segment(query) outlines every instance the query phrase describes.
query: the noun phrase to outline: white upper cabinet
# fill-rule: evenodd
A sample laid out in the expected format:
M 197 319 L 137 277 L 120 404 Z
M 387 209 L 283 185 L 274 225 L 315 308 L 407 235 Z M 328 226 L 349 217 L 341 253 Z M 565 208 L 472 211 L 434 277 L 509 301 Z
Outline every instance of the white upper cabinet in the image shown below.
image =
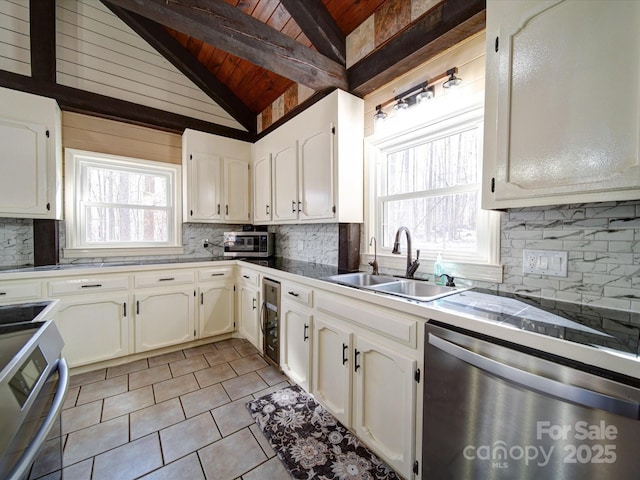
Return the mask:
M 487 5 L 487 46 L 483 193 L 482 208 L 501 208 L 640 198 L 640 2 L 580 1 L 524 1 L 488 0 Z
M 253 174 L 253 202 L 254 222 L 267 222 L 271 220 L 272 201 L 271 196 L 272 183 L 271 176 L 271 154 L 267 153 L 261 157 L 256 159 L 254 163 Z
M 10 217 L 56 219 L 62 219 L 61 134 L 61 112 L 55 100 L 0 87 L 0 144 L 2 148 L 0 154 L 0 169 L 3 173 L 0 177 L 0 217 Z
M 254 207 L 254 223 L 341 222 L 363 222 L 363 142 L 364 122 L 363 101 L 343 91 L 336 90 L 254 144 L 254 189 L 256 196 Z M 261 174 L 257 171 L 257 163 L 265 163 L 271 157 L 271 177 L 269 185 L 264 167 Z M 258 191 L 262 194 L 258 203 Z
M 250 223 L 250 170 L 251 144 L 236 140 L 197 131 L 186 129 L 182 137 L 183 173 L 183 222 L 218 223 Z

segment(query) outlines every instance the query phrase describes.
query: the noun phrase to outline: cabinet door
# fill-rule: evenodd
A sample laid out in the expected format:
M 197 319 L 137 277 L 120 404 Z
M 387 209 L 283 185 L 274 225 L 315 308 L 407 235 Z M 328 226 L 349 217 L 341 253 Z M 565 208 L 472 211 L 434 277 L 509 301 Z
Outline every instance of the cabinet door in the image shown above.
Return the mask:
M 234 304 L 233 285 L 224 284 L 222 285 L 210 285 L 200 287 L 199 304 L 199 338 L 213 336 L 235 331 L 234 310 Z
M 300 220 L 331 219 L 335 217 L 334 160 L 334 136 L 332 126 L 327 124 L 320 130 L 305 134 L 299 141 L 299 180 Z
M 131 353 L 129 345 L 129 326 L 132 313 L 130 307 L 128 295 L 124 294 L 104 296 L 98 299 L 87 299 L 77 298 L 60 302 L 55 322 L 65 342 L 63 353 L 70 366 L 79 366 L 127 355 Z
M 223 180 L 225 201 L 223 214 L 226 221 L 247 223 L 250 219 L 249 202 L 249 161 L 241 160 L 230 158 L 224 158 L 223 162 L 224 168 Z
M 265 222 L 271 220 L 271 155 L 268 154 L 255 161 L 253 173 L 253 191 L 254 195 L 253 212 L 255 222 Z
M 309 391 L 310 384 L 309 379 L 310 353 L 310 339 L 312 324 L 312 315 L 301 309 L 298 309 L 288 304 L 283 302 L 283 309 L 281 331 L 282 340 L 281 347 L 281 367 L 284 373 L 288 375 L 293 381 L 301 386 L 305 391 Z
M 273 172 L 272 176 L 273 184 L 273 206 L 272 217 L 274 221 L 293 220 L 297 219 L 299 207 L 297 193 L 297 174 L 298 168 L 296 143 L 294 142 L 273 154 L 272 166 Z
M 262 338 L 260 334 L 260 323 L 261 319 L 259 317 L 261 309 L 259 290 L 254 287 L 250 287 L 245 285 L 241 285 L 239 295 L 239 318 L 240 324 L 239 329 L 241 334 L 260 351 L 262 351 Z
M 136 341 L 136 352 L 140 352 L 189 341 L 195 339 L 194 312 L 194 290 L 189 288 L 184 290 L 159 290 L 153 293 L 135 296 L 136 304 L 136 319 L 135 323 Z
M 221 211 L 221 161 L 220 156 L 202 153 L 191 153 L 188 164 L 188 177 L 187 190 L 189 221 L 208 222 L 220 220 L 222 218 Z
M 640 2 L 616 2 L 614 9 L 609 1 L 572 2 L 492 1 L 487 5 L 487 60 L 485 128 L 485 167 L 483 190 L 483 208 L 497 208 L 640 198 L 640 117 L 637 112 L 640 101 Z M 588 26 L 598 24 L 597 30 Z
M 51 209 L 51 201 L 48 197 L 47 184 L 47 130 L 45 126 L 36 124 L 5 119 L 0 119 L 0 145 L 2 145 L 2 155 L 0 155 L 0 169 L 3 173 L 0 177 L 0 214 L 8 214 L 15 216 L 19 214 L 29 217 L 44 217 L 48 215 Z
M 353 363 L 354 375 L 354 419 L 353 426 L 358 436 L 383 456 L 383 458 L 405 478 L 412 478 L 412 468 L 414 460 L 414 454 L 416 390 L 414 376 L 416 362 L 360 336 L 356 340 Z
M 341 328 L 335 323 L 316 316 L 313 322 L 313 356 L 312 369 L 313 373 L 312 394 L 322 404 L 341 422 L 346 426 L 351 426 L 351 363 L 352 335 L 348 330 Z

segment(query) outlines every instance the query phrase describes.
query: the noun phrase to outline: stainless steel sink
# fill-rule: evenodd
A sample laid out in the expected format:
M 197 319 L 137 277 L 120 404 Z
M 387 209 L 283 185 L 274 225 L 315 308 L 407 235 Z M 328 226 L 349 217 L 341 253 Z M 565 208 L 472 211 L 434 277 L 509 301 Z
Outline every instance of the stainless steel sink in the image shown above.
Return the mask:
M 450 287 L 432 284 L 425 281 L 405 279 L 386 275 L 375 275 L 363 272 L 355 272 L 357 273 L 340 274 L 325 278 L 325 280 L 344 285 L 363 289 L 367 290 L 399 296 L 419 301 L 429 301 L 466 290 L 469 288 Z
M 392 294 L 421 301 L 430 301 L 438 298 L 465 290 L 466 288 L 451 287 L 432 284 L 420 281 L 410 280 L 402 280 L 404 281 L 373 286 L 370 288 L 373 290 Z
M 335 275 L 327 278 L 329 281 L 355 287 L 366 287 L 393 282 L 398 282 L 401 280 L 395 277 L 382 275 L 375 275 L 363 272 L 354 272 L 356 273 L 351 273 Z

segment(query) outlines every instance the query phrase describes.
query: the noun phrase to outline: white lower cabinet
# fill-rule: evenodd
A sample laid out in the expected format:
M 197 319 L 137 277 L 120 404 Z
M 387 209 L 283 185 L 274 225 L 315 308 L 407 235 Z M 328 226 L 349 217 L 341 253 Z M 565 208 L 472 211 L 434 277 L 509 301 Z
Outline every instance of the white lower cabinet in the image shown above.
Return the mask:
M 233 332 L 235 330 L 233 285 L 228 284 L 217 284 L 200 286 L 198 314 L 199 337 L 201 338 Z
M 261 316 L 262 309 L 260 285 L 260 274 L 256 271 L 242 267 L 238 269 L 238 300 L 237 309 L 238 313 L 237 317 L 239 322 L 238 329 L 239 333 L 262 353 Z
M 286 300 L 282 300 L 282 306 L 281 323 L 280 327 L 281 335 L 281 340 L 280 347 L 281 351 L 280 360 L 282 370 L 287 375 L 296 383 L 302 387 L 305 391 L 309 391 L 310 385 L 310 355 L 311 333 L 313 317 L 312 313 L 306 309 Z
M 355 342 L 353 364 L 353 382 L 354 390 L 352 427 L 361 440 L 375 450 L 395 469 L 407 478 L 411 478 L 414 460 L 416 389 L 414 377 L 416 369 L 416 362 L 376 342 L 372 341 L 360 335 Z
M 135 294 L 136 317 L 135 326 L 135 338 L 136 352 L 141 352 L 190 341 L 196 337 L 195 324 L 194 291 L 192 287 L 173 289 L 158 289 L 145 294 Z
M 351 370 L 352 334 L 348 329 L 341 326 L 339 321 L 331 321 L 322 316 L 315 316 L 313 326 L 313 371 L 312 392 L 315 398 L 329 410 L 341 422 L 348 427 L 351 423 L 351 403 L 352 391 Z
M 118 293 L 90 299 L 77 297 L 63 300 L 59 303 L 55 322 L 65 342 L 63 353 L 70 367 L 84 365 L 126 355 L 132 353 L 129 342 L 132 313 L 130 307 L 129 297 L 127 293 Z
M 238 305 L 240 326 L 239 330 L 242 336 L 246 339 L 260 351 L 262 351 L 260 324 L 260 313 L 261 309 L 260 302 L 260 292 L 257 287 L 245 285 L 240 285 L 239 290 L 239 301 Z
M 385 309 L 377 309 L 367 304 L 324 292 L 317 292 L 317 310 L 313 319 L 312 393 L 316 399 L 385 461 L 405 478 L 414 478 L 414 463 L 416 459 L 416 429 L 417 383 L 416 378 L 419 355 L 416 349 L 390 339 L 390 335 L 413 345 L 414 329 L 408 316 Z M 382 323 L 376 315 L 385 316 L 386 322 Z

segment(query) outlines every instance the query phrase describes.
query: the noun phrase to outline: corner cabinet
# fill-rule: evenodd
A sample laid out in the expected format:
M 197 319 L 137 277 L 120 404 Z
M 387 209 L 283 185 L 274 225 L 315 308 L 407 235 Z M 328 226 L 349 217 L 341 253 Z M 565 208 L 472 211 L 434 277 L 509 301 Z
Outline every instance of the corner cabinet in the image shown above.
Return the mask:
M 183 221 L 205 223 L 247 223 L 251 220 L 250 203 L 250 172 L 251 144 L 202 132 L 186 129 L 182 137 L 183 191 Z
M 281 317 L 280 334 L 281 338 L 280 347 L 280 363 L 283 372 L 306 391 L 310 391 L 311 363 L 311 351 L 313 320 L 312 304 L 313 298 L 313 291 L 305 287 L 283 282 L 281 293 Z
M 487 0 L 487 39 L 484 161 L 482 207 L 490 209 L 599 201 L 627 200 L 640 198 L 640 12 L 640 2 L 611 2 L 606 0 L 580 1 L 561 0 L 541 1 Z
M 3 173 L 0 177 L 0 217 L 8 217 L 54 219 L 62 219 L 61 132 L 61 112 L 55 100 L 0 87 L 0 143 L 2 150 L 0 157 L 0 169 Z
M 262 328 L 262 320 L 261 316 L 263 307 L 261 303 L 260 286 L 260 274 L 256 271 L 241 266 L 238 270 L 238 287 L 239 291 L 238 300 L 238 309 L 239 333 L 261 352 L 263 351 L 261 330 Z
M 349 222 L 357 223 L 363 221 L 363 155 L 364 109 L 362 100 L 343 91 L 336 90 L 254 144 L 253 154 L 254 160 L 254 223 Z M 266 168 L 270 163 L 271 175 L 266 175 Z

